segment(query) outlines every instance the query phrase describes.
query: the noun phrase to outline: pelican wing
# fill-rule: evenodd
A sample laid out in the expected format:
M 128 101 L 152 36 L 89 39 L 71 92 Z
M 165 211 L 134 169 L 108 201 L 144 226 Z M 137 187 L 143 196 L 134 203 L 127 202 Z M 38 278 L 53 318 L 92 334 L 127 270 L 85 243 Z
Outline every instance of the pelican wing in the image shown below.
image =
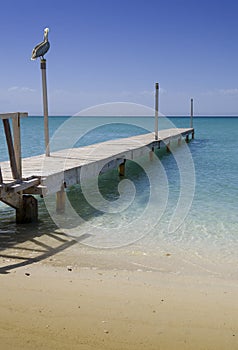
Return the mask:
M 44 41 L 42 42 L 35 47 L 32 52 L 32 56 L 31 59 L 34 60 L 39 57 L 43 57 L 45 53 L 49 50 L 50 46 L 50 43 L 48 41 Z
M 37 58 L 36 54 L 37 54 L 39 47 L 43 44 L 45 43 L 43 42 L 42 42 L 37 45 L 35 47 L 32 51 L 32 55 L 31 59 L 34 60 Z

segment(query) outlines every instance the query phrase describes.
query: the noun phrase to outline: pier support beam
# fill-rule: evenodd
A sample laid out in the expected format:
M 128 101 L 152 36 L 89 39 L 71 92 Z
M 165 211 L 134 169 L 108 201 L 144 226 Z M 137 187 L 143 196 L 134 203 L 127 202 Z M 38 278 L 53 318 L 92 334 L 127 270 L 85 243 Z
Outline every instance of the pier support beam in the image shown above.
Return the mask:
M 56 193 L 56 212 L 57 214 L 61 214 L 65 212 L 65 208 L 66 198 L 65 186 L 63 185 L 62 184 L 61 190 Z
M 125 168 L 126 160 L 124 160 L 123 163 L 120 164 L 118 168 L 119 176 L 125 176 Z
M 36 198 L 35 198 L 31 195 L 23 195 L 20 201 L 20 205 L 19 208 L 16 208 L 16 222 L 17 224 L 21 224 L 37 222 L 38 220 L 38 203 Z
M 189 134 L 186 134 L 186 137 L 185 140 L 187 144 L 189 141 Z

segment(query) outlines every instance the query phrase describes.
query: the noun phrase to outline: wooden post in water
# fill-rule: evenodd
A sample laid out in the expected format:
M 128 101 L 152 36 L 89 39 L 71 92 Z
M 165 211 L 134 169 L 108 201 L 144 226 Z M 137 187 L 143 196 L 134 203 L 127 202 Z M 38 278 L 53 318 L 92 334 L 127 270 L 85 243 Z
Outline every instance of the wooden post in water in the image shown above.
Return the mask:
M 190 117 L 190 128 L 193 128 L 193 98 L 191 98 L 191 102 Z
M 16 223 L 19 224 L 23 224 L 37 222 L 38 220 L 38 204 L 37 200 L 34 196 L 30 195 L 21 195 L 20 205 L 19 208 L 16 208 Z
M 45 154 L 48 158 L 50 156 L 49 139 L 49 135 L 48 116 L 48 106 L 47 91 L 46 72 L 46 61 L 45 59 L 41 59 L 41 64 L 42 78 L 42 82 L 43 100 L 44 118 L 44 126 L 45 144 Z
M 125 177 L 125 170 L 126 160 L 125 160 L 119 165 L 118 170 L 119 176 L 123 177 L 124 175 Z
M 159 103 L 159 83 L 155 83 L 155 140 L 158 140 L 158 119 Z
M 56 193 L 56 212 L 57 214 L 61 214 L 65 212 L 66 195 L 65 190 L 65 185 L 63 184 L 62 183 L 61 190 Z
M 153 161 L 154 157 L 154 147 L 152 147 L 150 152 L 149 153 L 149 157 L 150 161 Z
M 166 151 L 169 152 L 170 152 L 170 140 L 166 145 Z

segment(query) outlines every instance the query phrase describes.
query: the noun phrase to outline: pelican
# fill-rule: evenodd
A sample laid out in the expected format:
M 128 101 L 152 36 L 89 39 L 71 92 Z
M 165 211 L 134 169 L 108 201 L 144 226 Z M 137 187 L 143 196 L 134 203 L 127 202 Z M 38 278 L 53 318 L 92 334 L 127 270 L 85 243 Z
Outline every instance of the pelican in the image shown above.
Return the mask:
M 44 59 L 44 56 L 49 49 L 50 48 L 50 44 L 48 40 L 48 36 L 49 28 L 45 28 L 44 31 L 44 41 L 39 44 L 33 49 L 32 54 L 31 60 L 35 60 L 36 58 L 41 57 L 41 59 Z

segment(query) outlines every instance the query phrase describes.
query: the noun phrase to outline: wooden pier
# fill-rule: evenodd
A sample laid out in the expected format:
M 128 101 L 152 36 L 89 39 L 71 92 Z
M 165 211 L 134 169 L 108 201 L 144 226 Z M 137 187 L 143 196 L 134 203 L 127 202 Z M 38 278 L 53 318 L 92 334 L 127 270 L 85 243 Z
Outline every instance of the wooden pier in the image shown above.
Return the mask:
M 9 161 L 1 162 L 0 173 L 0 200 L 10 206 L 16 209 L 16 219 L 17 223 L 25 223 L 37 221 L 38 216 L 38 212 L 36 195 L 46 196 L 56 192 L 56 209 L 59 213 L 64 211 L 65 197 L 65 188 L 80 183 L 80 178 L 83 174 L 90 178 L 114 168 L 118 168 L 120 176 L 125 175 L 126 160 L 134 160 L 140 157 L 148 155 L 150 158 L 153 151 L 164 146 L 168 149 L 171 141 L 177 139 L 179 144 L 182 138 L 189 142 L 189 136 L 194 137 L 194 128 L 189 128 L 171 129 L 161 130 L 155 138 L 155 133 L 144 134 L 121 139 L 112 140 L 79 148 L 66 149 L 51 153 L 50 157 L 42 155 L 21 159 L 20 126 L 20 118 L 28 115 L 20 112 L 0 116 L 3 121 L 5 133 L 9 154 Z M 9 120 L 12 117 L 13 133 L 14 138 L 12 138 Z

